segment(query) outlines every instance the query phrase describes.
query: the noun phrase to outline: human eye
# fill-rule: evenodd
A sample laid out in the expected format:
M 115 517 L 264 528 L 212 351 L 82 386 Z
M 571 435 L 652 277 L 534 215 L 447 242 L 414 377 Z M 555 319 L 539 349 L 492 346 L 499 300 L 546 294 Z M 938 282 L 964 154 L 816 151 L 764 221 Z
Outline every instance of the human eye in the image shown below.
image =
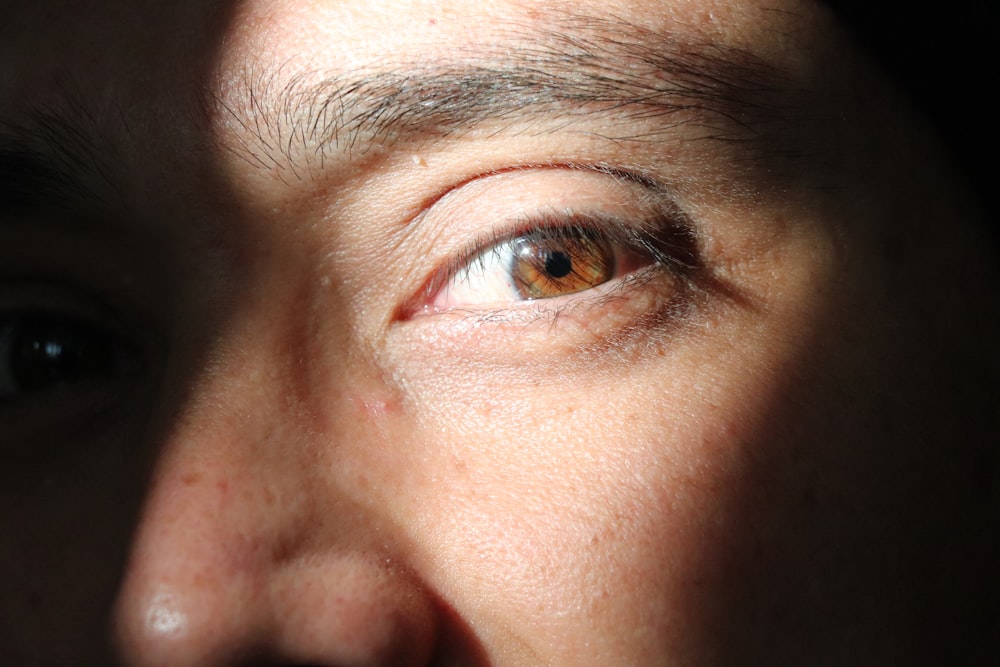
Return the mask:
M 134 355 L 110 335 L 90 323 L 70 317 L 50 313 L 25 311 L 0 315 L 0 402 L 9 403 L 28 395 L 60 390 L 94 381 L 104 381 L 126 371 L 135 363 Z
M 17 285 L 0 290 L 0 441 L 6 454 L 16 456 L 33 452 L 75 434 L 76 440 L 82 435 L 78 429 L 86 429 L 88 437 L 100 431 L 97 427 L 102 420 L 113 418 L 115 410 L 128 402 L 126 398 L 146 368 L 146 353 L 124 326 L 103 307 L 90 299 L 45 287 Z
M 524 333 L 533 328 L 538 335 L 554 340 L 577 324 L 591 336 L 610 336 L 647 315 L 662 315 L 666 309 L 677 311 L 697 285 L 699 258 L 694 225 L 666 193 L 636 177 L 603 169 L 550 167 L 490 175 L 463 186 L 434 205 L 423 224 L 441 229 L 433 238 L 443 250 L 428 246 L 428 256 L 441 255 L 424 286 L 406 305 L 399 320 L 433 322 L 440 316 L 444 333 L 464 337 L 470 322 L 485 322 Z M 470 240 L 443 244 L 440 240 L 465 236 Z M 533 326 L 548 322 L 558 328 Z
M 471 257 L 461 257 L 444 271 L 432 288 L 427 307 L 430 312 L 483 309 L 516 308 L 540 300 L 550 300 L 550 306 L 568 297 L 580 298 L 609 293 L 624 281 L 637 279 L 662 269 L 678 269 L 691 260 L 676 228 L 671 228 L 673 239 L 668 244 L 648 229 L 634 227 L 628 222 L 594 212 L 582 213 L 567 210 L 537 214 L 522 221 L 512 234 L 488 241 L 485 249 L 473 248 Z

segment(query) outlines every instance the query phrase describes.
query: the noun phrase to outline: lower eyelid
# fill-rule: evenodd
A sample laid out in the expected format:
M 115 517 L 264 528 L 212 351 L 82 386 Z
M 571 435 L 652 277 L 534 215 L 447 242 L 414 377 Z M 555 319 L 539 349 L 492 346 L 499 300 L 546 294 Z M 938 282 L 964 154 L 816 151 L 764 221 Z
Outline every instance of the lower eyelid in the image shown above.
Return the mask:
M 414 319 L 431 322 L 439 319 L 445 328 L 455 331 L 471 326 L 480 328 L 494 325 L 522 330 L 526 327 L 550 335 L 566 328 L 594 333 L 603 332 L 641 316 L 647 311 L 666 308 L 684 301 L 693 287 L 687 279 L 676 275 L 668 268 L 658 264 L 648 265 L 587 290 L 551 298 L 526 300 L 514 304 L 453 307 L 436 311 L 425 311 L 414 315 Z
M 393 327 L 387 340 L 387 353 L 399 363 L 408 364 L 413 357 L 441 368 L 461 368 L 471 364 L 486 364 L 492 368 L 522 372 L 526 364 L 539 370 L 552 363 L 554 372 L 565 372 L 569 363 L 574 368 L 599 366 L 621 358 L 620 354 L 642 353 L 668 345 L 672 332 L 685 327 L 703 306 L 704 293 L 696 279 L 688 279 L 659 264 L 652 264 L 625 277 L 611 281 L 590 291 L 553 299 L 526 302 L 519 307 L 466 309 L 458 308 L 426 316 L 417 315 Z

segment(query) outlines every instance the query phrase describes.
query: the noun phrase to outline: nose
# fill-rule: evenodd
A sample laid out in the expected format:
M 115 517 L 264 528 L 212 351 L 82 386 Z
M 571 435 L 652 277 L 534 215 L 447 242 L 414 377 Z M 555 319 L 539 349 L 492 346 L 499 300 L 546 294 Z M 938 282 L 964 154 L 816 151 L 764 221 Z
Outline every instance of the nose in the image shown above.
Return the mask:
M 338 667 L 427 664 L 436 641 L 438 612 L 431 596 L 408 565 L 406 552 L 376 505 L 344 489 L 327 453 L 339 447 L 333 439 L 364 438 L 358 433 L 317 436 L 308 419 L 287 404 L 269 383 L 233 382 L 234 386 L 210 387 L 203 396 L 227 396 L 226 400 L 196 400 L 167 440 L 155 470 L 115 612 L 115 635 L 124 664 L 140 667 L 222 667 L 246 665 L 310 665 Z

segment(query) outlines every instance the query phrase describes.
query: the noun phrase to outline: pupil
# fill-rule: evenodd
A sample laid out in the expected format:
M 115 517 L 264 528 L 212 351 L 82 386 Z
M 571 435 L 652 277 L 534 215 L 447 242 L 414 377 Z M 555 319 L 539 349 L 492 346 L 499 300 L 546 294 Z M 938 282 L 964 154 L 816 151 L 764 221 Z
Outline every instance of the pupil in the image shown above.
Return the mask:
M 0 362 L 9 364 L 10 376 L 17 388 L 22 391 L 38 390 L 57 384 L 71 383 L 92 378 L 109 377 L 114 371 L 114 357 L 113 346 L 107 337 L 84 323 L 45 317 L 25 319 L 14 324 L 8 352 L 9 358 Z
M 572 270 L 572 260 L 565 252 L 555 251 L 547 254 L 545 260 L 545 271 L 555 278 L 562 278 L 568 275 Z

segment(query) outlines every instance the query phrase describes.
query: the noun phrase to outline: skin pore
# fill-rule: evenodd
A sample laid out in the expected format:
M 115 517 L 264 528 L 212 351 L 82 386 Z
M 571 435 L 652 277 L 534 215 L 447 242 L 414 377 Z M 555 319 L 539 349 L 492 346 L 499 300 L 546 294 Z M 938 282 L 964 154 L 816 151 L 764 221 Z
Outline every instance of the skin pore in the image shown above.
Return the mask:
M 306 1 L 75 3 L 51 0 L 15 5 L 0 35 L 0 525 L 0 574 L 0 662 L 24 665 L 726 665 L 991 664 L 996 657 L 994 546 L 997 522 L 996 263 L 981 235 L 982 214 L 922 122 L 818 4 L 803 1 L 429 2 Z

